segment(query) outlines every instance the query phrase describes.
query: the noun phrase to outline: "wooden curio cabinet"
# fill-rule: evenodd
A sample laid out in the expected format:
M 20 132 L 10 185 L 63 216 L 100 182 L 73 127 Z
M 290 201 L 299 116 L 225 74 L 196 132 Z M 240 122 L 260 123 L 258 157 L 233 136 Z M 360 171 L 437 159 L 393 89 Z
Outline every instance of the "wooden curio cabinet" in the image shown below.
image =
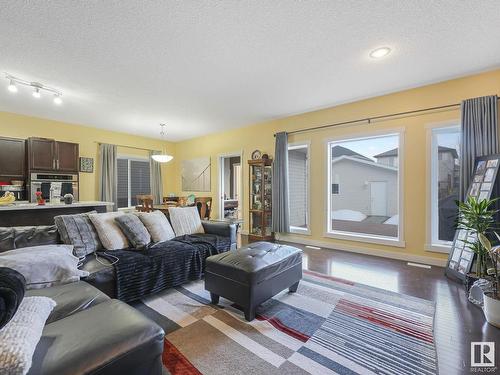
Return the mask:
M 249 194 L 250 198 L 249 209 L 249 241 L 260 241 L 273 240 L 272 225 L 272 159 L 259 159 L 257 160 L 249 160 L 249 179 L 250 183 Z

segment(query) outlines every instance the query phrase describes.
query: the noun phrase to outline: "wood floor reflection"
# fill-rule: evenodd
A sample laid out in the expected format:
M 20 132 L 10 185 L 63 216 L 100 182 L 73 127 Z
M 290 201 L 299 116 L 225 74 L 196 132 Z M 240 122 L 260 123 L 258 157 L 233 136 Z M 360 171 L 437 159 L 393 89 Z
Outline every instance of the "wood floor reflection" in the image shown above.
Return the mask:
M 471 341 L 491 341 L 500 343 L 500 330 L 488 324 L 485 320 L 482 310 L 468 302 L 463 286 L 444 277 L 444 268 L 433 266 L 429 269 L 409 266 L 406 262 L 384 258 L 327 249 L 311 249 L 299 244 L 288 243 L 304 250 L 303 267 L 309 270 L 404 294 L 431 300 L 436 302 L 435 335 L 438 357 L 439 373 L 443 375 L 470 374 L 470 347 Z M 246 237 L 242 236 L 242 244 L 247 243 Z M 497 367 L 500 362 L 497 354 Z

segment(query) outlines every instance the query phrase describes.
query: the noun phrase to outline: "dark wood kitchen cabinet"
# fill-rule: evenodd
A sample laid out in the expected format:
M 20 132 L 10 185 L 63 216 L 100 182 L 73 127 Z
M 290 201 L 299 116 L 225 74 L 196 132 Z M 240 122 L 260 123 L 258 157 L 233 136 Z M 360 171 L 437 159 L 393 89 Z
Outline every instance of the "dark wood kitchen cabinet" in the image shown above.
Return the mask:
M 25 153 L 25 140 L 23 139 L 0 137 L 0 176 L 14 179 L 25 180 L 26 168 L 25 162 L 26 158 Z
M 56 141 L 56 156 L 57 154 L 56 168 L 58 171 L 65 172 L 78 172 L 79 158 L 79 145 L 74 143 Z
M 52 139 L 40 138 L 29 138 L 27 142 L 28 146 L 28 158 L 29 170 L 38 171 L 78 172 L 79 149 L 79 145 L 74 143 L 56 141 Z
M 29 170 L 54 170 L 56 166 L 55 163 L 55 141 L 51 139 L 41 138 L 30 138 L 27 140 L 28 154 L 28 158 Z

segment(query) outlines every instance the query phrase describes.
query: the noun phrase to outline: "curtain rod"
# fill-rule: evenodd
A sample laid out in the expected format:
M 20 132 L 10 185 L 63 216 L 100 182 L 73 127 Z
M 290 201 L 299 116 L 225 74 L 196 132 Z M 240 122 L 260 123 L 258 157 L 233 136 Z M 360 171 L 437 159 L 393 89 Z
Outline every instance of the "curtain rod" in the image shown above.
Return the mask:
M 133 149 L 145 151 L 151 151 L 160 152 L 162 151 L 152 149 L 136 147 L 135 146 L 131 146 L 116 144 L 112 144 L 118 147 Z M 98 145 L 105 144 L 107 143 L 99 142 L 95 141 L 94 143 L 97 143 Z
M 375 120 L 387 119 L 395 117 L 425 112 L 456 107 L 461 105 L 461 103 L 452 104 L 439 106 L 402 112 L 365 118 L 323 125 L 307 128 L 297 130 L 289 132 L 287 132 L 288 135 L 312 131 L 325 129 L 331 127 L 346 125 L 364 122 L 370 123 Z M 499 96 L 496 100 L 500 100 Z M 276 133 L 273 135 L 276 136 Z

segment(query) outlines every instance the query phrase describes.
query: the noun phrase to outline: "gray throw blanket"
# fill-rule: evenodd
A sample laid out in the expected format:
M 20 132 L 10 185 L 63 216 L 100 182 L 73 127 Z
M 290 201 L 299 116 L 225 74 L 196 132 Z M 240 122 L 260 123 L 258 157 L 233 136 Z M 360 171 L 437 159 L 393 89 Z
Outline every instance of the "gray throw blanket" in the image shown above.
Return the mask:
M 24 297 L 25 291 L 25 278 L 21 273 L 9 268 L 0 267 L 0 329 L 4 327 L 12 318 L 15 314 L 20 304 Z
M 116 298 L 126 302 L 134 301 L 151 294 L 195 280 L 200 279 L 204 274 L 206 257 L 230 250 L 230 238 L 207 234 L 194 234 L 177 237 L 169 241 L 157 243 L 144 250 L 117 250 L 98 254 L 106 258 L 109 254 L 119 259 L 114 265 L 116 273 Z

